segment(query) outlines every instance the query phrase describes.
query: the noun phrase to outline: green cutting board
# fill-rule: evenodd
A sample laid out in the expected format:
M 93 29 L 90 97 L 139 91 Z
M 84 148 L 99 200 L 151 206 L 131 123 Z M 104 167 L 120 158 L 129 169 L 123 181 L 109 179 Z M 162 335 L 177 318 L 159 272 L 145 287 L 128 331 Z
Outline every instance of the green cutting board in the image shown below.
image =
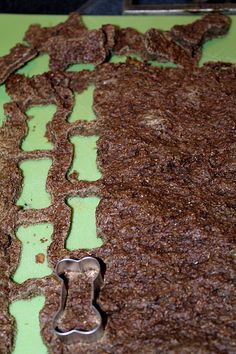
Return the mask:
M 44 224 L 25 227 L 20 227 L 17 232 L 17 236 L 22 242 L 22 249 L 20 265 L 13 276 L 13 280 L 20 283 L 29 278 L 40 277 L 51 274 L 52 270 L 47 266 L 46 250 L 51 241 L 52 225 Z M 47 352 L 39 333 L 39 323 L 38 314 L 44 303 L 44 299 L 41 295 L 28 301 L 16 301 L 10 307 L 10 312 L 15 317 L 17 325 L 17 331 L 14 354 L 32 354 L 32 347 L 34 354 L 43 354 Z M 98 200 L 97 198 L 87 198 L 83 200 L 72 198 L 68 202 L 72 209 L 74 215 L 71 235 L 67 245 L 68 249 L 99 247 L 102 241 L 96 238 L 95 211 Z M 27 161 L 20 165 L 24 178 L 24 188 L 17 204 L 25 208 L 41 208 L 50 205 L 50 197 L 46 192 L 44 187 L 48 170 L 51 164 L 50 160 L 37 162 Z M 152 27 L 167 30 L 175 24 L 186 24 L 196 20 L 197 16 L 116 16 L 112 17 L 102 16 L 84 16 L 84 22 L 89 29 L 99 28 L 103 24 L 110 23 L 125 27 L 133 27 L 143 32 Z M 18 15 L 0 15 L 0 36 L 1 40 L 0 55 L 5 55 L 18 42 L 22 42 L 24 33 L 30 24 L 38 23 L 44 26 L 51 26 L 65 20 L 66 16 Z M 29 134 L 22 145 L 22 149 L 29 151 L 36 149 L 51 149 L 52 147 L 44 136 L 46 123 L 51 119 L 55 110 L 55 106 L 33 107 L 26 114 L 33 118 L 28 120 Z M 76 136 L 72 142 L 76 156 L 70 171 L 79 171 L 81 179 L 95 180 L 99 178 L 100 174 L 96 167 L 96 137 L 92 137 L 87 140 Z M 204 45 L 203 54 L 200 65 L 207 61 L 223 61 L 236 62 L 236 17 L 232 17 L 232 23 L 230 31 L 225 37 L 210 41 Z M 93 88 L 89 88 L 86 92 L 76 97 L 76 106 L 72 115 L 70 121 L 80 118 L 88 120 L 94 119 L 94 115 L 91 107 Z M 48 56 L 44 55 L 37 58 L 18 71 L 29 76 L 42 73 L 48 70 Z M 0 88 L 0 127 L 5 119 L 2 105 L 10 100 L 5 91 L 5 87 L 3 84 Z M 75 65 L 70 70 L 78 71 L 84 68 L 93 69 L 93 65 Z M 39 253 L 43 253 L 46 260 L 42 263 L 36 263 L 35 256 Z M 88 235 L 85 240 L 79 240 L 75 237 L 78 232 Z M 115 62 L 124 61 L 126 57 L 116 57 L 111 60 Z

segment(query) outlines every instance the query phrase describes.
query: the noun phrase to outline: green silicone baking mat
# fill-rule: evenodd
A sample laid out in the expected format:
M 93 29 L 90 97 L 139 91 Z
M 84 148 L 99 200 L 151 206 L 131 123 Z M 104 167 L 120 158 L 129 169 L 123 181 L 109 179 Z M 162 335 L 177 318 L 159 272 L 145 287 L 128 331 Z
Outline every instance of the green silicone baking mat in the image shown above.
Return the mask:
M 13 277 L 14 282 L 21 283 L 30 278 L 39 278 L 51 274 L 52 270 L 47 266 L 47 248 L 51 241 L 52 225 L 46 223 L 42 224 L 20 226 L 16 233 L 17 237 L 21 242 L 22 246 L 20 263 Z M 47 350 L 41 339 L 40 334 L 38 314 L 44 304 L 44 299 L 41 295 L 30 300 L 20 300 L 12 303 L 9 310 L 16 320 L 17 326 L 14 354 L 45 354 Z M 67 249 L 100 247 L 102 244 L 101 240 L 96 237 L 96 230 L 95 211 L 99 198 L 75 198 L 68 199 L 68 204 L 72 209 L 73 216 L 71 229 L 66 245 Z M 45 185 L 48 171 L 51 165 L 50 159 L 34 161 L 28 160 L 21 163 L 20 167 L 24 177 L 23 190 L 16 204 L 24 208 L 44 208 L 50 204 L 50 198 L 45 189 Z M 5 55 L 18 42 L 22 42 L 24 33 L 30 24 L 38 23 L 44 26 L 51 26 L 65 20 L 66 16 L 18 15 L 0 15 L 0 36 L 1 40 L 0 55 Z M 152 27 L 167 30 L 175 24 L 186 24 L 196 20 L 198 16 L 152 16 L 148 17 L 140 16 L 108 17 L 104 16 L 92 17 L 85 16 L 83 20 L 89 29 L 99 28 L 103 24 L 110 23 L 125 27 L 133 27 L 143 32 Z M 97 137 L 75 137 L 70 141 L 74 146 L 74 161 L 68 173 L 77 172 L 82 180 L 96 180 L 101 177 L 96 165 L 96 143 Z M 26 151 L 31 151 L 37 149 L 51 149 L 52 147 L 44 135 L 47 122 L 51 120 L 56 108 L 52 104 L 46 107 L 33 107 L 27 111 L 28 118 L 29 133 L 22 143 L 21 148 Z M 236 62 L 236 17 L 232 17 L 232 23 L 229 33 L 224 37 L 210 41 L 204 45 L 203 54 L 200 65 L 207 61 L 223 61 Z M 95 117 L 92 108 L 93 86 L 80 95 L 76 95 L 76 105 L 69 121 L 81 118 L 92 121 Z M 48 55 L 41 55 L 17 71 L 30 76 L 48 71 Z M 4 84 L 0 88 L 0 126 L 4 121 L 3 104 L 9 101 Z M 74 65 L 69 70 L 77 71 L 85 68 L 93 70 L 93 65 Z M 124 61 L 125 57 L 117 57 L 110 59 L 114 62 Z M 79 238 L 78 234 L 87 235 L 83 239 Z

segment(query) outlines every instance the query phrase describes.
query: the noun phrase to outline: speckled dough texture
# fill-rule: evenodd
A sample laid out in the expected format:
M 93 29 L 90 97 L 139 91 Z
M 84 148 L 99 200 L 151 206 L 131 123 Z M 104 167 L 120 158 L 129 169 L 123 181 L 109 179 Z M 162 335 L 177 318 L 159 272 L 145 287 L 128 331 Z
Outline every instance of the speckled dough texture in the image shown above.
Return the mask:
M 0 58 L 0 84 L 2 84 L 8 78 L 10 74 L 16 70 L 35 57 L 36 57 L 37 53 L 37 52 L 34 48 L 26 46 L 22 44 L 17 44 L 16 46 L 11 49 L 10 53 Z
M 224 15 L 215 13 L 207 15 L 201 19 L 194 22 L 188 25 L 172 27 L 170 31 L 162 31 L 155 29 L 150 29 L 144 35 L 133 28 L 127 28 L 121 29 L 117 26 L 111 25 L 104 25 L 98 30 L 88 30 L 83 23 L 79 13 L 71 13 L 66 21 L 55 26 L 46 28 L 36 24 L 31 24 L 25 34 L 24 39 L 28 42 L 28 46 L 18 43 L 15 47 L 11 49 L 10 53 L 0 58 L 0 84 L 4 83 L 10 74 L 41 53 L 48 53 L 50 58 L 49 63 L 50 70 L 55 71 L 60 70 L 64 70 L 69 66 L 73 64 L 84 63 L 92 63 L 97 65 L 107 61 L 112 54 L 128 55 L 133 54 L 139 55 L 145 61 L 151 60 L 168 61 L 175 63 L 180 66 L 196 66 L 201 55 L 201 47 L 204 41 L 226 34 L 230 25 L 230 18 Z
M 78 73 L 55 71 L 30 78 L 13 74 L 6 83 L 6 89 L 13 102 L 5 104 L 6 122 L 0 130 L 1 216 L 0 241 L 1 268 L 4 296 L 0 297 L 2 331 L 0 335 L 0 352 L 11 353 L 15 324 L 8 312 L 9 302 L 41 294 L 45 295 L 45 305 L 40 314 L 41 334 L 49 352 L 55 354 L 89 353 L 104 354 L 204 353 L 236 353 L 235 328 L 235 217 L 236 89 L 236 66 L 225 63 L 209 63 L 200 68 L 157 68 L 132 59 L 122 64 L 101 64 L 93 72 L 83 71 Z M 51 244 L 48 249 L 49 266 L 54 268 L 58 260 L 67 257 L 78 259 L 88 254 L 102 260 L 104 283 L 96 301 L 107 318 L 104 336 L 92 344 L 80 343 L 64 345 L 53 332 L 53 317 L 59 308 L 61 284 L 54 274 L 45 278 L 28 280 L 22 284 L 13 283 L 10 279 L 18 264 L 21 244 L 14 238 L 17 225 L 50 221 L 54 227 Z M 96 211 L 97 232 L 104 244 L 98 249 L 67 251 L 64 245 L 70 228 L 71 210 L 65 202 L 69 196 L 99 196 L 101 200 Z M 22 187 L 22 177 L 17 163 L 26 159 L 37 159 L 50 156 L 53 162 L 48 175 L 46 187 L 52 198 L 52 205 L 41 210 L 19 209 L 15 204 Z M 73 148 L 68 139 L 74 135 L 99 135 L 97 163 L 103 177 L 93 183 L 66 176 L 73 158 Z M 56 104 L 57 110 L 47 128 L 47 138 L 54 146 L 53 150 L 25 152 L 20 149 L 20 143 L 27 134 L 26 109 L 37 104 L 45 105 L 50 103 Z M 67 329 L 77 325 L 89 328 L 95 323 L 87 300 L 92 287 L 82 278 L 69 278 L 69 300 L 59 328 Z M 95 86 L 93 106 L 97 119 L 91 122 L 79 121 L 68 123 L 74 104 L 74 92 L 82 92 L 92 82 Z M 112 47 L 111 35 L 105 49 Z M 113 31 L 111 27 L 106 27 L 106 31 Z

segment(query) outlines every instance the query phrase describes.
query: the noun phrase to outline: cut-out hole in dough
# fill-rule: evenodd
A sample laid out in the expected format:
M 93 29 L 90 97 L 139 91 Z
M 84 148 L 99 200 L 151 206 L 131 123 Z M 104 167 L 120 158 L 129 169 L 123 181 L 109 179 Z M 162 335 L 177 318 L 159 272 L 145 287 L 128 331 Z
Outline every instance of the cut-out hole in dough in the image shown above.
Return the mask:
M 28 279 L 35 278 L 40 278 L 51 274 L 52 272 L 48 265 L 47 260 L 47 248 L 51 242 L 51 237 L 53 230 L 53 226 L 49 223 L 42 223 L 44 224 L 39 224 L 23 225 L 19 227 L 16 233 L 17 238 L 22 242 L 20 261 L 15 273 L 13 277 L 13 280 L 18 283 L 21 283 Z
M 97 147 L 96 145 L 98 138 L 97 136 L 91 136 L 87 137 L 81 136 L 73 136 L 70 140 L 74 147 L 74 153 L 72 165 L 69 172 L 69 175 L 74 172 L 78 174 L 78 180 L 95 181 L 101 178 L 101 174 L 97 167 L 96 163 Z
M 67 199 L 67 204 L 71 207 L 72 211 L 72 215 L 71 228 L 68 236 L 66 242 L 66 247 L 68 250 L 83 249 L 89 249 L 99 247 L 102 245 L 102 240 L 97 237 L 96 226 L 96 207 L 98 206 L 100 199 L 96 197 L 80 198 L 82 197 L 71 197 Z
M 76 93 L 75 94 L 75 104 L 71 115 L 70 116 L 68 121 L 71 123 L 76 121 L 79 120 L 91 121 L 95 119 L 96 117 L 94 112 L 92 108 L 93 102 L 93 94 L 95 87 L 94 85 L 91 85 L 81 93 L 80 94 Z
M 47 54 L 43 54 L 38 56 L 37 57 L 30 61 L 25 65 L 21 68 L 17 70 L 17 73 L 27 75 L 25 76 L 31 77 L 35 75 L 40 75 L 48 71 L 49 69 L 49 55 Z
M 14 301 L 9 307 L 10 314 L 15 317 L 17 328 L 15 342 L 15 347 L 12 354 L 46 354 L 48 353 L 40 335 L 39 316 L 39 312 L 43 307 L 46 299 L 42 296 L 38 296 L 28 300 L 22 300 Z
M 53 145 L 49 142 L 45 136 L 46 130 L 46 124 L 51 121 L 53 116 L 56 111 L 56 105 L 48 105 L 46 106 L 35 106 L 29 109 L 26 113 L 29 118 L 27 121 L 29 130 L 27 136 L 23 141 L 21 147 L 24 151 L 43 150 L 48 150 L 53 148 Z
M 111 63 L 125 63 L 128 58 L 128 57 L 134 59 L 138 60 L 139 61 L 143 61 L 141 57 L 139 55 L 135 54 L 131 54 L 127 55 L 112 55 L 109 61 Z
M 164 68 L 176 68 L 179 67 L 175 64 L 170 62 L 161 62 L 154 60 L 152 61 L 147 62 L 152 66 Z
M 88 63 L 86 64 L 73 64 L 68 67 L 66 71 L 71 72 L 78 72 L 84 70 L 90 70 L 90 71 L 94 70 L 95 66 L 94 64 Z
M 132 54 L 127 56 L 123 55 L 115 55 L 110 58 L 109 62 L 112 63 L 122 63 L 126 62 L 127 58 L 129 57 L 137 60 L 142 62 L 144 60 L 138 55 Z M 168 67 L 173 68 L 177 67 L 177 65 L 173 63 L 169 62 L 167 62 L 165 63 L 154 60 L 150 60 L 152 61 L 148 61 L 148 64 L 152 66 L 162 67 L 164 68 Z
M 52 159 L 43 159 L 39 160 L 27 160 L 20 162 L 19 166 L 22 171 L 24 179 L 23 182 L 23 186 L 21 194 L 19 199 L 17 200 L 16 205 L 21 206 L 25 209 L 39 209 L 48 207 L 51 203 L 51 199 L 50 195 L 46 190 L 45 185 L 46 187 L 46 181 L 48 173 L 52 163 Z

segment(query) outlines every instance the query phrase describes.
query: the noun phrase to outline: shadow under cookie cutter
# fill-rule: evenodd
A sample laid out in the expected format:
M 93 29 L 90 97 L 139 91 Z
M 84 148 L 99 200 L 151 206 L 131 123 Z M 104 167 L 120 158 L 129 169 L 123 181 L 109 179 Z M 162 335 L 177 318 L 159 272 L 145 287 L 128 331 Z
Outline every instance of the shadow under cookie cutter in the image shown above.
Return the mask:
M 101 287 L 103 283 L 103 280 L 101 272 L 101 267 L 99 262 L 95 257 L 88 256 L 79 260 L 71 259 L 63 259 L 57 263 L 55 270 L 57 276 L 62 283 L 60 307 L 53 320 L 53 326 L 54 332 L 65 344 L 69 344 L 74 343 L 78 341 L 88 342 L 92 342 L 100 339 L 104 332 L 104 324 L 103 320 L 102 315 L 94 305 L 95 298 Z M 94 328 L 90 330 L 84 330 L 77 328 L 64 332 L 60 330 L 57 326 L 58 320 L 65 308 L 66 303 L 67 299 L 67 290 L 64 275 L 66 271 L 81 272 L 85 272 L 89 271 L 94 272 L 92 285 L 91 304 L 93 310 L 98 320 L 98 324 Z

